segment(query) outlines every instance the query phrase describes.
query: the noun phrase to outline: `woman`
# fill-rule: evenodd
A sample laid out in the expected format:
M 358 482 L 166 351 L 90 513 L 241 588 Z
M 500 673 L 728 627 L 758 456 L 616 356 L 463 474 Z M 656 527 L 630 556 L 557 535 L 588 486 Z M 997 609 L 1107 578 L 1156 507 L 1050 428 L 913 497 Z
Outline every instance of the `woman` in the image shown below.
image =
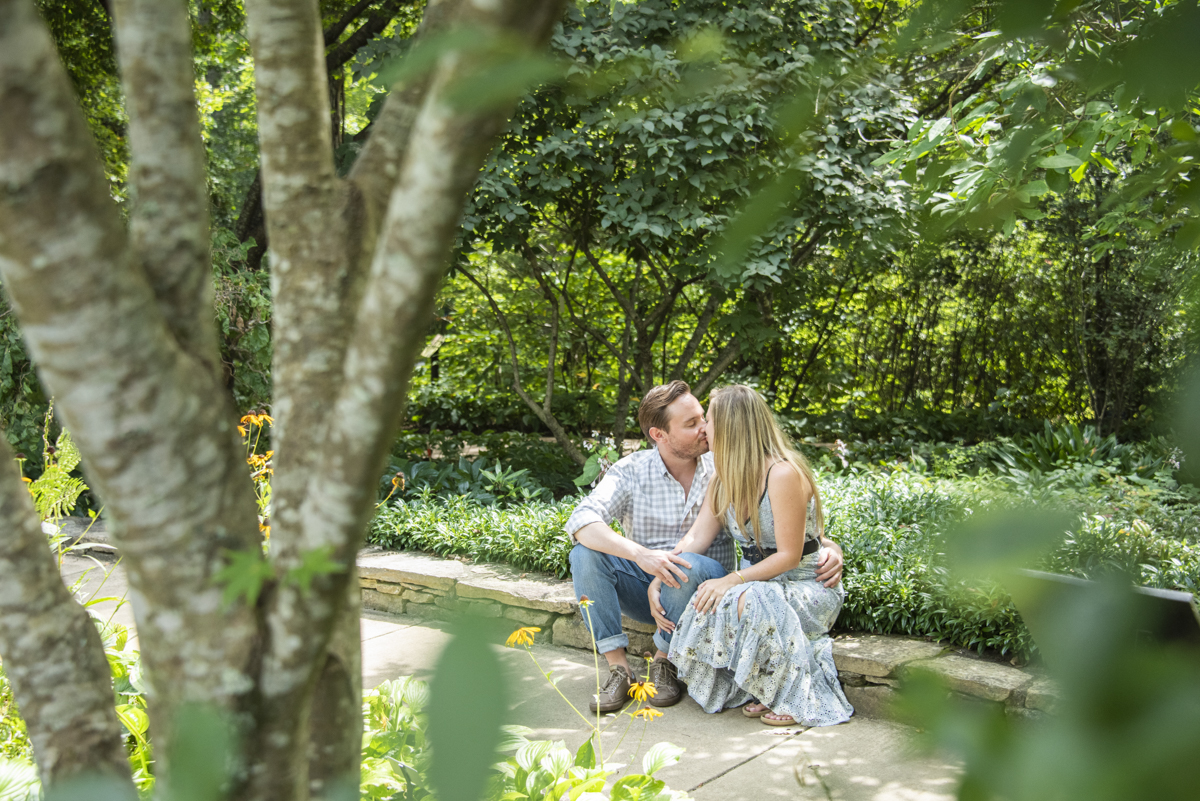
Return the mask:
M 706 432 L 714 457 L 715 475 L 710 483 L 701 515 L 674 551 L 704 553 L 725 524 L 747 558 L 737 572 L 702 583 L 674 630 L 669 656 L 692 697 L 709 713 L 749 703 L 742 712 L 769 725 L 829 725 L 847 721 L 853 712 L 839 685 L 828 632 L 842 607 L 843 587 L 827 588 L 815 578 L 823 524 L 821 500 L 811 470 L 803 456 L 793 450 L 764 400 L 750 387 L 735 385 L 714 391 L 710 402 Z

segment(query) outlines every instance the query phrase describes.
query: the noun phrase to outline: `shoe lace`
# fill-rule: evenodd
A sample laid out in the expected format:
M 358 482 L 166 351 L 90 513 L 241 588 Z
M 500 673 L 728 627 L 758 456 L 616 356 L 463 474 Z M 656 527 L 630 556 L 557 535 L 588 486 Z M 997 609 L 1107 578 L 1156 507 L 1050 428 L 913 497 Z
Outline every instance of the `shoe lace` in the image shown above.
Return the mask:
M 667 682 L 674 682 L 676 678 L 675 666 L 671 663 L 663 660 L 657 660 L 652 665 L 651 676 L 651 680 L 657 687 L 660 683 Z
M 615 691 L 624 683 L 628 681 L 626 676 L 621 670 L 612 670 L 609 675 L 608 679 L 602 689 L 601 693 L 607 693 Z

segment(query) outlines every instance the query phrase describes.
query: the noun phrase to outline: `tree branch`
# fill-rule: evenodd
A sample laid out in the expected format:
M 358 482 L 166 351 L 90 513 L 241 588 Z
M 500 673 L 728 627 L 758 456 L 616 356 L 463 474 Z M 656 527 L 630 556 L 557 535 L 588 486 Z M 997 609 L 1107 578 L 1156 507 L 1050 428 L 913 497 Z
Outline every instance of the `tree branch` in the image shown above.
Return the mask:
M 625 356 L 609 338 L 602 332 L 588 324 L 572 310 L 569 294 L 563 291 L 564 304 L 573 323 L 606 348 L 622 368 L 629 372 L 638 390 L 644 390 L 641 380 L 636 371 L 628 362 Z
M 735 337 L 730 340 L 709 369 L 692 389 L 692 394 L 698 398 L 704 396 L 712 385 L 740 354 L 741 348 L 741 340 Z
M 723 300 L 715 293 L 710 295 L 708 300 L 702 312 L 697 321 L 695 329 L 671 374 L 671 380 L 682 380 L 684 372 L 703 340 L 705 333 Z
M 390 0 L 383 5 L 379 11 L 373 14 L 350 36 L 327 53 L 326 58 L 326 71 L 331 74 L 351 60 L 358 51 L 386 28 L 395 17 L 401 7 L 415 1 L 413 0 Z
M 337 42 L 348 26 L 357 19 L 372 5 L 379 0 L 361 0 L 353 6 L 335 23 L 323 31 L 323 42 L 327 48 Z
M 985 74 L 967 84 L 960 86 L 954 81 L 948 81 L 939 94 L 925 104 L 917 113 L 919 117 L 940 116 L 947 110 L 951 94 L 959 94 L 968 97 L 982 89 L 998 76 L 1007 62 L 996 62 Z
M 179 345 L 217 374 L 220 367 L 213 308 L 209 231 L 209 200 L 206 187 L 205 155 L 194 91 L 194 69 L 191 56 L 192 36 L 186 3 L 155 0 L 114 0 L 115 35 L 129 122 L 128 130 L 131 156 L 132 207 L 129 226 L 132 251 L 149 280 L 168 326 Z
M 550 410 L 550 394 L 548 390 L 545 405 L 540 405 L 524 390 L 520 377 L 519 359 L 515 341 L 506 317 L 490 292 L 472 273 L 460 264 L 456 269 L 473 284 L 483 294 L 507 339 L 513 374 L 513 389 L 524 402 L 552 432 L 556 440 L 574 462 L 581 467 L 585 465 L 587 460 L 570 439 Z M 551 371 L 549 380 L 553 381 L 551 360 Z
M 381 221 L 401 168 L 401 162 L 409 146 L 414 124 L 430 84 L 431 77 L 427 75 L 411 81 L 403 86 L 393 86 L 383 107 L 372 125 L 373 131 L 359 155 L 348 177 L 358 187 L 365 201 L 367 217 L 369 221 Z M 465 0 L 430 0 L 414 39 L 416 43 L 445 29 Z
M 630 319 L 636 326 L 639 319 L 636 309 L 631 301 L 615 284 L 588 247 L 585 245 L 580 248 L 586 258 Z
M 308 591 L 287 582 L 280 583 L 266 601 L 266 625 L 271 633 L 262 662 L 259 763 L 267 768 L 251 778 L 254 793 L 267 797 L 279 787 L 292 787 L 302 769 L 294 750 L 294 732 L 300 727 L 316 677 L 314 666 L 325 650 L 345 596 L 353 563 L 375 500 L 375 487 L 398 424 L 404 396 L 422 337 L 404 335 L 424 328 L 459 225 L 461 211 L 482 164 L 510 116 L 514 103 L 467 109 L 452 99 L 464 82 L 477 80 L 494 40 L 519 41 L 540 50 L 562 15 L 562 0 L 497 0 L 463 6 L 456 24 L 487 33 L 487 40 L 445 52 L 439 59 L 425 99 L 411 129 L 377 241 L 357 310 L 348 347 L 339 361 L 338 391 L 330 407 L 317 418 L 317 449 L 305 472 L 308 479 L 299 509 L 293 508 L 286 526 L 293 532 L 281 542 L 274 560 L 281 573 L 300 567 L 308 554 L 319 552 L 346 569 L 315 576 Z M 281 400 L 286 404 L 306 397 L 295 393 Z M 327 132 L 325 117 L 314 123 Z M 273 252 L 280 248 L 272 230 Z
M 64 587 L 56 562 L 15 465 L 14 455 L 5 438 L 0 434 L 0 578 L 6 590 L 0 595 L 0 652 L 30 737 L 42 782 L 48 788 L 77 775 L 99 773 L 115 777 L 128 785 L 132 797 L 133 785 L 122 731 L 114 710 L 109 666 L 99 634 L 89 616 Z

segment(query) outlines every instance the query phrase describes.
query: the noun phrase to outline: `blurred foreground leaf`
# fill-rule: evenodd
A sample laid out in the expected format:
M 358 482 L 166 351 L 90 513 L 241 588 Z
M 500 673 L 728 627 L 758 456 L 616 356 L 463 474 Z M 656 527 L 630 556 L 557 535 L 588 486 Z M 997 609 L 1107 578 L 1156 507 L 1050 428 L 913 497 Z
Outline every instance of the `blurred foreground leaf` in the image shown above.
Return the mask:
M 1138 635 L 1146 625 L 1144 599 L 1134 593 L 1127 578 L 1113 577 L 1064 596 L 1039 611 L 1042 650 L 1056 657 L 1047 664 L 1061 694 L 1053 713 L 1030 726 L 1011 716 L 1014 708 L 956 697 L 930 672 L 911 676 L 898 707 L 905 720 L 923 729 L 927 746 L 962 760 L 966 769 L 956 796 L 961 799 L 1021 799 L 1025 801 L 1113 801 L 1141 798 L 1170 801 L 1195 798 L 1200 780 L 1200 680 L 1200 653 L 1195 648 L 1147 642 Z M 1046 692 L 1046 686 L 1030 686 L 1025 691 Z
M 80 776 L 54 786 L 44 791 L 44 801 L 136 801 L 137 795 L 129 781 L 105 776 Z
M 199 706 L 188 706 L 181 709 L 176 718 L 176 730 L 170 746 L 170 768 L 167 797 L 172 801 L 218 801 L 223 798 L 233 759 L 233 732 L 217 710 Z
M 955 572 L 965 579 L 998 579 L 1019 568 L 1033 567 L 1041 556 L 1061 543 L 1064 534 L 1075 522 L 1074 516 L 1062 509 L 1052 506 L 1034 506 L 1028 505 L 1008 509 L 980 511 L 949 531 L 945 538 L 947 562 Z
M 1183 383 L 1176 405 L 1173 421 L 1173 426 L 1183 458 L 1181 469 L 1178 474 L 1178 480 L 1200 485 L 1200 368 L 1192 370 Z
M 431 685 L 428 733 L 433 752 L 429 776 L 439 801 L 479 801 L 491 766 L 496 760 L 502 737 L 501 727 L 507 702 L 507 695 L 498 658 L 490 646 L 486 633 L 478 621 L 466 618 L 455 624 L 453 638 L 440 656 Z

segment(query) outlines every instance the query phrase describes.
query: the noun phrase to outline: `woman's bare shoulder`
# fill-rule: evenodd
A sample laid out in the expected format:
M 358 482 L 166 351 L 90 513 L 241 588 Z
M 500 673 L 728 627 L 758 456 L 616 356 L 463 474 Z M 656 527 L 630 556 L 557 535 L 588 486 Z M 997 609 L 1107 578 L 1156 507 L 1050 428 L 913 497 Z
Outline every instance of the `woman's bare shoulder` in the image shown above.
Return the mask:
M 773 497 L 777 488 L 781 497 L 795 498 L 800 497 L 805 503 L 812 496 L 813 490 L 808 480 L 789 462 L 785 460 L 780 460 L 769 469 L 769 489 Z

